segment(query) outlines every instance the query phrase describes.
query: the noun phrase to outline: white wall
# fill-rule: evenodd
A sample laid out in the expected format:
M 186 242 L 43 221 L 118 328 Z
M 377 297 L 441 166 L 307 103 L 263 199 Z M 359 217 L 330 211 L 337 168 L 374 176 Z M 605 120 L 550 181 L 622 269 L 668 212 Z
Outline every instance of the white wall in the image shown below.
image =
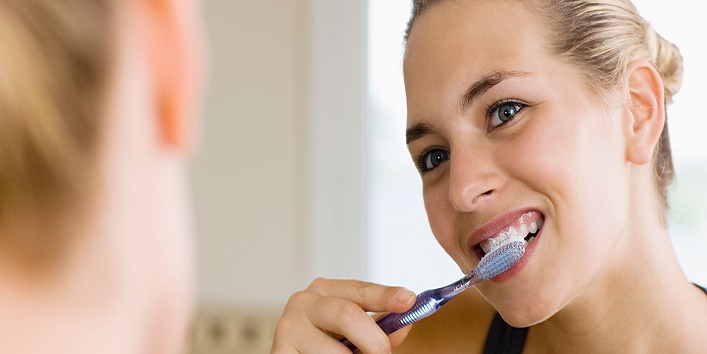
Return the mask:
M 211 44 L 211 73 L 200 153 L 193 165 L 192 174 L 198 226 L 199 298 L 202 304 L 279 309 L 291 293 L 305 286 L 316 275 L 335 277 L 360 277 L 363 272 L 363 226 L 362 143 L 365 94 L 365 0 L 209 0 L 204 2 L 207 29 Z

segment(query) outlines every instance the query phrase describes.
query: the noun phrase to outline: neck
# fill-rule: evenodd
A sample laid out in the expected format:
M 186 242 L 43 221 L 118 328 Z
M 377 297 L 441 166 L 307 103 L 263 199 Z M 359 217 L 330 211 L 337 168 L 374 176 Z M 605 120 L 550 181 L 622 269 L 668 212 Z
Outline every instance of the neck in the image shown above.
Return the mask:
M 186 180 L 177 176 L 184 166 L 169 162 L 151 167 L 143 166 L 144 175 L 139 174 L 140 169 L 128 168 L 117 174 L 106 173 L 99 196 L 89 212 L 65 214 L 69 219 L 82 220 L 81 225 L 71 229 L 71 243 L 62 257 L 45 270 L 34 271 L 9 258 L 0 257 L 0 327 L 0 339 L 4 352 L 29 353 L 55 352 L 57 348 L 73 353 L 148 353 L 178 352 L 184 341 L 183 335 L 190 312 L 190 289 L 183 287 L 190 285 L 189 257 L 183 232 L 178 225 L 188 219 L 178 208 L 186 203 L 173 198 L 185 187 Z M 166 215 L 176 215 L 173 221 L 157 222 Z M 54 237 L 53 233 L 44 233 L 43 237 Z M 149 174 L 162 175 L 158 178 L 150 178 Z M 173 178 L 161 178 L 170 174 Z M 159 348 L 150 343 L 159 343 Z
M 106 348 L 122 348 L 129 352 L 136 352 L 138 341 L 127 337 L 120 331 L 127 322 L 134 322 L 130 315 L 121 318 L 119 310 L 128 310 L 123 283 L 118 275 L 119 268 L 116 263 L 118 252 L 113 246 L 114 235 L 100 232 L 99 224 L 94 222 L 105 209 L 104 203 L 98 201 L 90 212 L 80 213 L 72 210 L 63 214 L 66 219 L 83 221 L 62 232 L 42 230 L 40 237 L 51 239 L 60 235 L 68 244 L 64 245 L 60 256 L 38 269 L 28 267 L 26 263 L 3 257 L 0 263 L 0 313 L 4 314 L 0 319 L 0 341 L 7 352 L 52 352 L 57 348 L 76 353 L 106 352 Z M 110 337 L 123 339 L 122 343 L 111 341 Z M 23 233 L 17 233 L 15 237 L 23 237 Z

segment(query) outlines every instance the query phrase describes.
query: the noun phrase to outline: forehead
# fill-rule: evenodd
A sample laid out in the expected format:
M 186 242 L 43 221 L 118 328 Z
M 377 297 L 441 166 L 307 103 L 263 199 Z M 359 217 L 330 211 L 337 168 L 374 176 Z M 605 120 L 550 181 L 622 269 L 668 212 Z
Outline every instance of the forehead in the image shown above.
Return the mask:
M 466 90 L 469 83 L 494 70 L 505 70 L 531 72 L 536 72 L 546 66 L 550 58 L 545 34 L 547 30 L 540 15 L 528 9 L 522 2 L 499 0 L 494 1 L 482 0 L 467 0 L 465 1 L 444 1 L 429 8 L 417 19 L 411 31 L 407 45 L 404 66 L 406 90 L 409 98 L 419 92 L 425 92 L 428 97 L 430 92 L 441 95 L 456 95 Z

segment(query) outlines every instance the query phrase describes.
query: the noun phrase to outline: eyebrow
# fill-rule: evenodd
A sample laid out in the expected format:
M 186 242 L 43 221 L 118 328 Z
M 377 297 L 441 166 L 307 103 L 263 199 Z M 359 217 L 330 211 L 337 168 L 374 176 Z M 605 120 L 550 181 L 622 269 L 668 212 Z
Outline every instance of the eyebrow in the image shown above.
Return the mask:
M 462 112 L 465 112 L 469 106 L 473 103 L 473 101 L 493 87 L 499 84 L 508 78 L 525 76 L 530 75 L 530 73 L 521 71 L 495 70 L 485 75 L 471 85 L 462 97 L 461 96 L 460 104 Z M 406 130 L 406 144 L 410 144 L 414 140 L 421 138 L 436 131 L 430 123 L 426 122 L 422 122 L 414 125 L 410 128 Z
M 461 111 L 464 113 L 477 97 L 488 91 L 488 90 L 509 78 L 514 77 L 520 77 L 529 75 L 529 72 L 501 70 L 496 70 L 485 75 L 470 86 L 460 100 Z
M 413 141 L 420 138 L 425 136 L 435 131 L 432 125 L 426 122 L 422 122 L 414 125 L 410 128 L 406 130 L 406 144 L 409 144 Z

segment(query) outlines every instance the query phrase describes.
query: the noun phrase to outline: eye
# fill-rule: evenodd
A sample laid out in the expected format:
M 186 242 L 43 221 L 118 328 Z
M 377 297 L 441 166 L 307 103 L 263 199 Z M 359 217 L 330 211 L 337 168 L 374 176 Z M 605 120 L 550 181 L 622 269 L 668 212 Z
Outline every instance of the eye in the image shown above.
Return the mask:
M 493 106 L 489 110 L 490 124 L 491 128 L 495 128 L 514 119 L 516 114 L 523 109 L 527 105 L 514 101 L 505 101 Z
M 439 148 L 434 148 L 426 151 L 420 156 L 418 164 L 421 172 L 426 172 L 431 170 L 435 168 L 450 158 L 450 152 Z

